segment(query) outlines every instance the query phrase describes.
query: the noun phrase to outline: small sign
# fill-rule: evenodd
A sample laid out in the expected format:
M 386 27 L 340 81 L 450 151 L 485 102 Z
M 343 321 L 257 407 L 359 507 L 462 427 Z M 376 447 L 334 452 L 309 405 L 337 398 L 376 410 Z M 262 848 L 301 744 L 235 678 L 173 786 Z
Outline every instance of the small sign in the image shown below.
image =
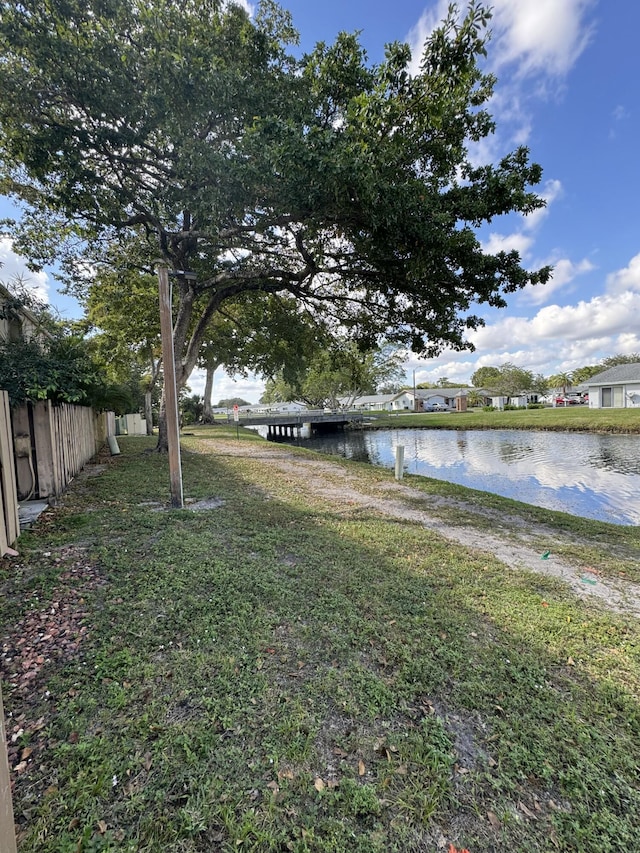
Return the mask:
M 234 422 L 238 422 L 239 420 L 239 408 L 237 404 L 233 406 L 233 416 Z

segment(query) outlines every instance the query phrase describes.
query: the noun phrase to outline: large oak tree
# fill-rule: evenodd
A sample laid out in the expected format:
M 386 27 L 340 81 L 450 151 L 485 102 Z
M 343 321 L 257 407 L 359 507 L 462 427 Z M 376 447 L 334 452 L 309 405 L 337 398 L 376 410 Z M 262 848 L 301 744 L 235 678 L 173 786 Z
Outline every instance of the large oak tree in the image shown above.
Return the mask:
M 297 38 L 287 14 L 266 0 L 253 21 L 238 5 L 207 0 L 0 0 L 0 190 L 24 202 L 26 213 L 14 234 L 17 248 L 37 264 L 63 258 L 69 264 L 80 253 L 94 265 L 105 261 L 105 244 L 137 242 L 134 261 L 160 259 L 175 271 L 176 306 L 174 338 L 178 384 L 183 385 L 197 360 L 210 320 L 225 302 L 250 293 L 284 293 L 368 346 L 385 337 L 431 357 L 444 346 L 469 347 L 464 333 L 480 324 L 477 305 L 505 306 L 505 294 L 548 278 L 549 270 L 525 271 L 517 251 L 490 254 L 480 246 L 476 230 L 494 217 L 513 211 L 528 213 L 544 204 L 532 190 L 542 173 L 521 147 L 495 164 L 472 164 L 468 148 L 493 132 L 493 121 L 485 109 L 494 81 L 479 69 L 485 53 L 488 12 L 473 3 L 462 18 L 454 10 L 427 41 L 418 74 L 408 74 L 409 47 L 391 44 L 381 65 L 370 65 L 355 36 L 342 34 L 331 47 L 320 43 L 311 54 L 295 60 L 286 51 Z

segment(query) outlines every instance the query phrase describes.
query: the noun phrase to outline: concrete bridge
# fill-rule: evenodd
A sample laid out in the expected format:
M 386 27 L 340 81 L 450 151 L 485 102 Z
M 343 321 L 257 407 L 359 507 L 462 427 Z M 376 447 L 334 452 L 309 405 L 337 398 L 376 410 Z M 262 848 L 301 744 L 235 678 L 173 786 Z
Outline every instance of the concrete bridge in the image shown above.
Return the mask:
M 299 412 L 279 413 L 239 413 L 238 423 L 244 426 L 266 425 L 268 429 L 268 440 L 275 440 L 282 438 L 295 437 L 306 425 L 311 433 L 328 432 L 342 429 L 348 424 L 363 422 L 363 414 L 351 412 L 327 412 L 323 410 L 304 410 Z M 233 423 L 233 416 L 229 415 L 228 420 Z

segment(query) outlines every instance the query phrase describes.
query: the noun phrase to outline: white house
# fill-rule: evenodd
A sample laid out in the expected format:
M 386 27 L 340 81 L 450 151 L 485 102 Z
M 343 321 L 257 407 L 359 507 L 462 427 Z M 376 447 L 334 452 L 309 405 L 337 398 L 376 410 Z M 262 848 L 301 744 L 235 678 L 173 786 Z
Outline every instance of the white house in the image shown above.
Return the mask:
M 588 388 L 590 408 L 635 408 L 640 407 L 640 362 L 614 366 L 594 376 L 585 383 Z
M 427 410 L 435 405 L 441 406 L 451 411 L 466 410 L 466 397 L 472 389 L 466 388 L 444 388 L 416 389 L 417 411 Z M 464 397 L 465 403 L 460 405 Z
M 405 389 L 394 395 L 391 405 L 392 411 L 416 411 L 413 392 Z
M 366 395 L 355 399 L 352 408 L 368 411 L 393 411 L 393 404 L 396 394 L 387 394 L 383 395 Z

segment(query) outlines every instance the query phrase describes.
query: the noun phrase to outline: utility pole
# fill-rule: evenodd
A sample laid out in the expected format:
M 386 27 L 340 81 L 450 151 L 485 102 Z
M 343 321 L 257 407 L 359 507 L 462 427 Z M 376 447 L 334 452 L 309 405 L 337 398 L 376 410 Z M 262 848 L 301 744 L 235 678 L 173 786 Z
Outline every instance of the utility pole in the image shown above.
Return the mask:
M 159 290 L 160 318 L 164 377 L 165 412 L 167 432 L 171 495 L 171 507 L 178 509 L 183 508 L 183 491 L 179 435 L 178 405 L 176 383 L 173 338 L 172 304 L 168 268 L 161 264 L 158 268 Z

